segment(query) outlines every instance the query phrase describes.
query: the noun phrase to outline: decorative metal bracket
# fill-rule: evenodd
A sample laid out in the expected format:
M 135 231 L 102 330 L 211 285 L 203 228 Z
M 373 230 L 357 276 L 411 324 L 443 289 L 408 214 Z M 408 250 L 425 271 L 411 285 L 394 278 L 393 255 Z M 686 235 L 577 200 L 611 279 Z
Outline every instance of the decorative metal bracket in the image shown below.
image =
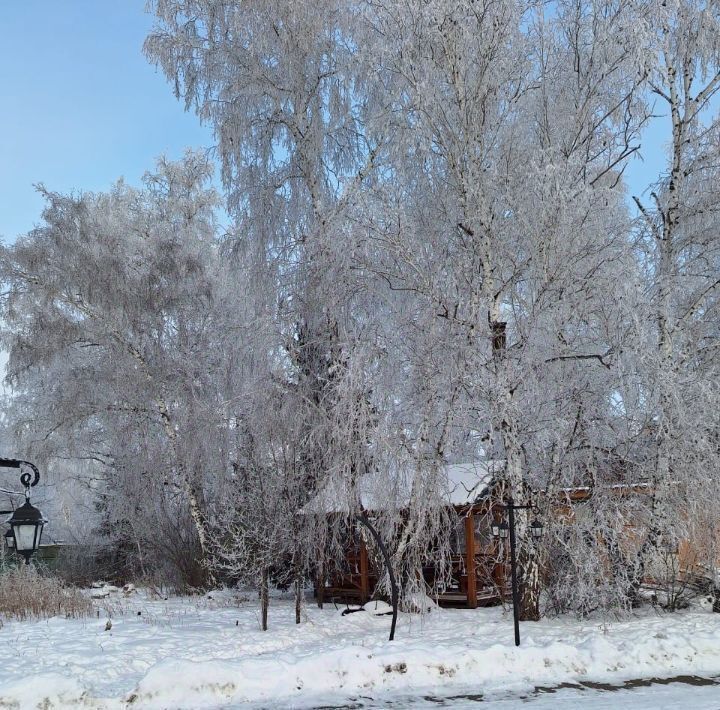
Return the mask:
M 21 485 L 23 486 L 26 500 L 29 500 L 29 492 L 30 488 L 36 486 L 40 479 L 40 473 L 37 467 L 31 462 L 24 460 L 0 458 L 0 467 L 22 469 L 24 465 L 32 470 L 32 475 L 27 471 L 22 472 L 20 478 Z M 15 510 L 0 510 L 0 515 L 11 515 Z
M 26 471 L 21 473 L 20 480 L 21 483 L 26 490 L 37 485 L 40 479 L 40 473 L 37 467 L 31 462 L 24 460 L 0 458 L 0 467 L 22 469 L 23 465 L 28 467 L 33 471 L 32 475 Z

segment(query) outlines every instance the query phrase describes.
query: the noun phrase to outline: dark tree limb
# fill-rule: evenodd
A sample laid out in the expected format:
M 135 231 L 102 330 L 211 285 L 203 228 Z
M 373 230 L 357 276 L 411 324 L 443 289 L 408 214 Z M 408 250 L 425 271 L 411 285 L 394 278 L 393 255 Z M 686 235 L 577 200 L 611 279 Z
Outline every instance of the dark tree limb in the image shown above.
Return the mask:
M 357 516 L 357 520 L 367 528 L 375 541 L 384 559 L 390 582 L 391 588 L 392 622 L 389 637 L 389 641 L 394 640 L 397 619 L 398 607 L 398 597 L 399 597 L 397 584 L 393 570 L 390 556 L 387 548 L 375 527 L 370 522 L 366 514 L 362 512 Z

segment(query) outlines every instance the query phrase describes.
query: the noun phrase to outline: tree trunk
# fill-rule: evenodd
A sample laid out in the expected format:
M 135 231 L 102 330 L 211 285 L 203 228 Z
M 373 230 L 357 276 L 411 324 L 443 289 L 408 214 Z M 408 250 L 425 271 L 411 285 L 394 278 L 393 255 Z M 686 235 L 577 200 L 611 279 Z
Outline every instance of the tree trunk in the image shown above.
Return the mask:
M 716 586 L 713 586 L 712 595 L 713 604 L 712 607 L 712 611 L 715 613 L 720 613 L 720 588 Z
M 617 589 L 624 590 L 624 596 L 633 604 L 639 590 L 639 585 L 635 589 L 634 577 L 630 579 L 630 584 L 628 584 L 628 572 L 631 568 L 632 564 L 623 552 L 618 541 L 616 531 L 611 530 L 606 533 L 606 546 L 613 580 Z
M 518 612 L 520 621 L 538 621 L 540 617 L 540 572 L 538 556 L 531 539 L 529 527 L 531 510 L 521 508 L 515 510 L 515 522 L 517 546 L 517 567 L 520 602 Z M 514 424 L 510 417 L 506 416 L 502 421 L 501 430 L 506 457 L 506 477 L 511 499 L 519 505 L 529 504 L 528 490 L 523 478 L 521 449 L 518 444 Z M 507 399 L 510 404 L 513 396 L 507 394 Z
M 186 497 L 197 536 L 203 565 L 206 571 L 207 584 L 214 585 L 216 581 L 210 565 L 210 560 L 208 540 L 208 536 L 199 498 L 194 484 L 178 450 L 177 443 L 177 434 L 174 428 L 167 405 L 164 399 L 158 398 L 156 402 L 166 435 L 170 442 L 184 493 Z
M 520 547 L 520 558 L 519 562 L 520 574 L 520 599 L 519 620 L 524 621 L 540 621 L 540 570 L 536 550 L 525 539 Z
M 515 390 L 508 381 L 507 358 L 507 343 L 506 322 L 501 320 L 500 299 L 495 294 L 489 302 L 488 317 L 490 339 L 499 401 L 505 403 L 505 408 L 498 423 L 498 431 L 501 437 L 506 459 L 505 477 L 509 489 L 505 493 L 520 506 L 529 503 L 527 488 L 523 474 L 522 452 L 518 437 L 518 429 L 513 412 Z M 529 527 L 531 510 L 520 508 L 514 511 L 517 552 L 517 568 L 519 591 L 519 602 L 518 616 L 520 621 L 537 621 L 540 617 L 540 571 L 537 552 L 531 539 Z M 486 297 L 492 295 L 486 292 Z
M 633 606 L 639 602 L 639 590 L 644 580 L 647 558 L 661 543 L 663 532 L 667 531 L 672 511 L 668 509 L 669 486 L 671 477 L 672 432 L 677 422 L 677 418 L 672 389 L 675 366 L 674 350 L 675 324 L 673 314 L 673 297 L 675 289 L 676 253 L 675 243 L 680 223 L 680 195 L 685 179 L 683 153 L 689 124 L 682 110 L 682 99 L 676 83 L 677 71 L 674 66 L 668 65 L 668 96 L 672 126 L 671 168 L 667 191 L 667 202 L 662 213 L 662 232 L 657 241 L 659 252 L 659 263 L 656 276 L 657 298 L 656 306 L 658 366 L 655 385 L 659 391 L 658 402 L 656 442 L 656 460 L 652 475 L 651 508 L 647 535 L 638 554 L 630 586 L 629 599 Z

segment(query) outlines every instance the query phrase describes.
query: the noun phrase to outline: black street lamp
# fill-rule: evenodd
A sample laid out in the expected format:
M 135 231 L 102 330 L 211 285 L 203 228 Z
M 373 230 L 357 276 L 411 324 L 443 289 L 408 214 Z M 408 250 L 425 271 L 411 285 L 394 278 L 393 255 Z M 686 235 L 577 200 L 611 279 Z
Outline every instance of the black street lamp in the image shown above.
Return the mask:
M 40 510 L 30 504 L 28 491 L 25 503 L 14 511 L 8 522 L 14 543 L 12 546 L 16 552 L 24 557 L 26 566 L 30 564 L 30 558 L 39 548 L 43 528 L 46 522 Z
M 36 486 L 41 476 L 36 466 L 29 462 L 20 460 L 0 458 L 0 467 L 16 468 L 20 469 L 25 466 L 31 469 L 33 473 L 23 472 L 20 477 L 21 484 L 25 487 L 25 503 L 13 511 L 0 511 L 0 514 L 13 513 L 8 521 L 10 528 L 4 535 L 8 550 L 14 550 L 24 557 L 26 565 L 30 565 L 30 558 L 39 548 L 43 529 L 46 522 L 41 511 L 30 503 L 30 488 Z
M 519 596 L 516 563 L 516 553 L 515 510 L 536 510 L 535 506 L 528 504 L 523 505 L 515 504 L 511 497 L 500 507 L 508 513 L 508 522 L 503 521 L 499 524 L 494 521 L 491 527 L 492 532 L 495 537 L 503 540 L 509 537 L 511 558 L 511 572 L 514 626 L 515 645 L 520 647 L 519 614 Z M 533 540 L 539 540 L 543 533 L 543 525 L 536 517 L 529 525 L 530 534 Z
M 542 538 L 544 530 L 543 525 L 536 517 L 530 524 L 529 528 L 531 535 L 534 540 L 538 540 Z

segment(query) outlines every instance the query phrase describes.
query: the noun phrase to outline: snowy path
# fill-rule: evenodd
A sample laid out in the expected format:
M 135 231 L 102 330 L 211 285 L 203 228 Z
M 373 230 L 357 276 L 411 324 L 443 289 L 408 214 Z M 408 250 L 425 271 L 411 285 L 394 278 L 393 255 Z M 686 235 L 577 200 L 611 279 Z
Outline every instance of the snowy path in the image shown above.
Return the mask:
M 520 708 L 532 710 L 575 710 L 581 706 L 584 710 L 618 710 L 622 708 L 632 708 L 632 710 L 677 710 L 682 707 L 691 710 L 720 710 L 720 687 L 716 686 L 695 687 L 680 683 L 670 685 L 655 685 L 627 690 L 607 691 L 594 691 L 560 690 L 552 694 L 539 695 L 524 701 L 513 699 L 485 704 L 463 705 L 451 705 L 456 710 L 516 710 Z
M 391 710 L 436 710 L 443 707 L 455 710 L 557 710 L 575 710 L 581 707 L 585 710 L 618 710 L 622 708 L 630 708 L 634 710 L 677 710 L 682 707 L 691 710 L 720 710 L 720 689 L 716 687 L 691 687 L 681 683 L 668 686 L 655 686 L 630 690 L 606 691 L 593 691 L 587 692 L 564 689 L 554 693 L 520 698 L 519 697 L 481 701 L 469 701 L 457 696 L 452 696 L 445 699 L 425 700 L 420 698 L 397 702 L 392 701 L 361 706 L 357 710 L 372 710 L 384 708 Z
M 618 685 L 629 679 L 689 675 L 720 677 L 720 615 L 699 610 L 671 615 L 651 612 L 641 617 L 610 623 L 554 619 L 523 625 L 523 647 L 513 647 L 511 619 L 499 608 L 471 610 L 437 610 L 424 618 L 402 615 L 395 643 L 386 642 L 389 619 L 362 613 L 343 617 L 331 606 L 321 610 L 309 604 L 302 625 L 295 626 L 291 602 L 273 600 L 268 633 L 259 631 L 257 605 L 253 600 L 238 605 L 225 593 L 208 598 L 153 599 L 143 595 L 111 603 L 112 628 L 106 632 L 107 611 L 92 619 L 7 623 L 0 630 L 0 638 L 16 659 L 0 666 L 0 707 L 32 708 L 44 702 L 54 708 L 143 708 L 153 709 L 266 707 L 295 708 L 339 705 L 347 698 L 358 698 L 359 707 L 403 707 L 412 693 L 415 703 L 428 696 L 429 707 L 441 706 L 437 699 L 474 693 L 483 695 L 483 703 L 457 698 L 453 707 L 467 700 L 467 707 L 515 707 L 519 703 L 539 707 L 570 707 L 580 699 L 612 703 L 596 707 L 621 707 L 625 693 L 630 698 L 673 693 L 675 686 L 606 692 L 566 689 L 547 695 L 529 695 L 535 688 L 590 681 Z M 697 697 L 688 707 L 720 707 L 720 688 L 685 686 L 677 691 Z M 715 705 L 701 705 L 713 696 L 719 697 Z
M 469 693 L 442 696 L 388 696 L 375 698 L 355 697 L 320 706 L 324 710 L 335 708 L 346 710 L 436 710 L 440 708 L 451 708 L 455 710 L 540 710 L 574 710 L 579 707 L 589 710 L 616 710 L 620 708 L 631 708 L 635 710 L 676 710 L 683 707 L 694 710 L 720 710 L 720 685 L 715 682 L 664 682 L 627 688 L 617 687 L 612 689 L 572 688 L 546 689 L 540 692 L 507 696 L 498 695 L 486 697 Z M 287 710 L 305 710 L 306 705 L 289 706 Z M 257 710 L 269 710 L 268 706 L 258 706 Z
M 689 687 L 683 684 L 675 684 L 668 686 L 656 686 L 631 690 L 585 693 L 569 690 L 559 691 L 555 694 L 536 697 L 520 706 L 537 710 L 574 710 L 579 707 L 590 710 L 617 710 L 621 708 L 632 708 L 632 710 L 677 710 L 682 707 L 691 710 L 720 710 L 720 689 L 716 687 Z M 515 699 L 489 705 L 494 710 L 506 710 L 517 709 L 519 705 Z M 473 710 L 486 710 L 476 704 Z M 473 706 L 467 706 L 461 710 L 467 710 Z M 452 706 L 459 710 L 463 706 Z

